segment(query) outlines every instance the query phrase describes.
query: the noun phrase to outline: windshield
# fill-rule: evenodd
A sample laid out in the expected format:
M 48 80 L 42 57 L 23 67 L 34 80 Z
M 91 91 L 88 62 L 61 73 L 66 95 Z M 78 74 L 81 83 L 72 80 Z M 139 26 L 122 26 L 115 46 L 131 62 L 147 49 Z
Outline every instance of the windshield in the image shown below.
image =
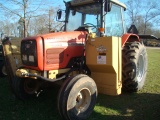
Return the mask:
M 68 19 L 66 25 L 66 31 L 72 31 L 84 26 L 86 27 L 88 26 L 87 30 L 88 29 L 93 31 L 91 32 L 97 32 L 97 31 L 96 27 L 97 29 L 100 25 L 100 21 L 99 23 L 100 19 L 101 7 L 100 3 L 94 3 L 96 4 L 92 4 L 81 6 L 77 6 L 71 9 L 72 8 L 69 8 Z
M 76 14 L 74 15 L 72 15 L 73 11 L 71 10 L 69 14 L 69 18 L 67 23 L 66 26 L 66 31 L 73 31 L 80 27 L 82 24 L 82 13 L 76 12 Z
M 74 14 L 73 16 L 73 11 L 71 10 L 69 14 L 68 24 L 67 22 L 66 26 L 66 30 L 68 31 L 72 31 L 78 29 L 80 27 L 87 27 L 88 30 L 93 32 L 97 32 L 97 29 L 96 28 L 100 27 L 100 15 L 90 14 L 83 14 L 79 12 L 76 12 L 75 16 Z

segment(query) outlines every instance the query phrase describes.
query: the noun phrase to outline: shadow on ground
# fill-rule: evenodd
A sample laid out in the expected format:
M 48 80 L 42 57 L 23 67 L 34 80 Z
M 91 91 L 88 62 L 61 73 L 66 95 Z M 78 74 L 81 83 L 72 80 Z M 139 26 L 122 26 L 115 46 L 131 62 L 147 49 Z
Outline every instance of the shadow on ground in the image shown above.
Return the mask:
M 90 118 L 90 120 L 160 120 L 160 94 L 143 93 L 139 93 L 125 94 L 125 93 L 119 96 L 111 96 L 99 95 L 97 102 L 97 107 L 96 105 L 95 109 Z M 99 110 L 100 109 L 102 110 Z
M 119 96 L 115 96 L 99 95 L 98 98 L 96 106 L 94 110 L 89 119 L 90 120 L 153 120 L 160 120 L 160 94 L 143 93 L 127 94 L 125 93 Z M 61 120 L 61 118 L 58 112 L 57 107 L 57 102 L 58 88 L 55 87 L 51 89 L 45 91 L 37 98 L 25 101 L 21 101 L 15 98 L 14 96 L 9 89 L 8 81 L 7 83 L 4 79 L 0 79 L 0 120 Z

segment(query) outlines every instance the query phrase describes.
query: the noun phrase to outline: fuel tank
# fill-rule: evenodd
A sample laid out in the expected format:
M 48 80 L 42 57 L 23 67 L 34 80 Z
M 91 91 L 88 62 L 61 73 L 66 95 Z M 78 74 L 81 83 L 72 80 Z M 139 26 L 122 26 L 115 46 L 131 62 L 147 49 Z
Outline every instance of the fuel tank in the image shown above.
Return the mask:
M 87 40 L 86 47 L 86 63 L 91 72 L 91 76 L 94 80 L 96 83 L 98 90 L 99 93 L 110 95 L 117 95 L 121 94 L 122 82 L 122 62 L 121 43 L 121 38 L 117 37 L 111 37 L 107 36 L 105 37 L 100 37 L 90 38 Z M 95 54 L 90 54 L 93 53 Z
M 87 33 L 82 31 L 74 31 L 72 32 L 60 32 L 52 33 L 41 35 L 36 36 L 32 37 L 24 38 L 21 43 L 21 52 L 22 62 L 26 67 L 42 71 L 45 70 L 55 70 L 59 69 L 66 68 L 69 63 L 73 57 L 74 58 L 79 57 L 83 55 L 84 47 L 84 45 Z

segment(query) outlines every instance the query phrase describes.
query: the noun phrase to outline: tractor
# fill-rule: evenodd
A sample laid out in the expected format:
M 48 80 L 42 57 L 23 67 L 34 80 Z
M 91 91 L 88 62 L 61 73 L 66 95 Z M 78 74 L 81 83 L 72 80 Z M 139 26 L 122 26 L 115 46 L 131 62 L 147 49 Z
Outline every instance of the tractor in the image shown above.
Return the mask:
M 142 88 L 145 81 L 147 70 L 147 54 L 143 42 L 137 34 L 130 33 L 126 33 L 123 12 L 127 9 L 125 5 L 117 0 L 73 0 L 64 2 L 67 10 L 57 10 L 57 20 L 64 23 L 59 32 L 45 34 L 24 38 L 21 40 L 7 41 L 3 41 L 3 47 L 7 72 L 13 92 L 17 98 L 24 100 L 39 94 L 45 83 L 56 83 L 60 85 L 57 104 L 59 112 L 63 119 L 70 120 L 83 120 L 88 118 L 92 112 L 96 103 L 98 93 L 108 95 L 114 95 L 112 96 L 120 95 L 123 91 L 132 92 L 136 92 Z

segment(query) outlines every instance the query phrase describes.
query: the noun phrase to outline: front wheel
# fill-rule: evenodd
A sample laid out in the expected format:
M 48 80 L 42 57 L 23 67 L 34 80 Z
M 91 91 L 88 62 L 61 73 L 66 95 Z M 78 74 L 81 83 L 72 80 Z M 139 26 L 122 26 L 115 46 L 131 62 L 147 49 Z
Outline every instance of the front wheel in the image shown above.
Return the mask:
M 142 43 L 138 42 L 128 42 L 130 43 L 126 43 L 123 49 L 122 53 L 122 57 L 123 63 L 122 62 L 123 71 L 122 69 L 123 75 L 122 73 L 123 79 L 122 77 L 123 84 L 122 82 L 122 87 L 124 91 L 132 92 L 136 92 L 142 88 L 144 84 L 146 78 L 147 68 L 148 61 L 147 60 L 147 54 L 145 46 Z
M 73 77 L 68 78 L 62 86 L 59 92 L 58 101 L 58 108 L 60 113 L 63 118 L 63 119 L 68 120 L 83 120 L 87 119 L 92 112 L 96 103 L 97 93 L 97 88 L 95 83 L 94 80 L 86 75 L 81 74 Z

